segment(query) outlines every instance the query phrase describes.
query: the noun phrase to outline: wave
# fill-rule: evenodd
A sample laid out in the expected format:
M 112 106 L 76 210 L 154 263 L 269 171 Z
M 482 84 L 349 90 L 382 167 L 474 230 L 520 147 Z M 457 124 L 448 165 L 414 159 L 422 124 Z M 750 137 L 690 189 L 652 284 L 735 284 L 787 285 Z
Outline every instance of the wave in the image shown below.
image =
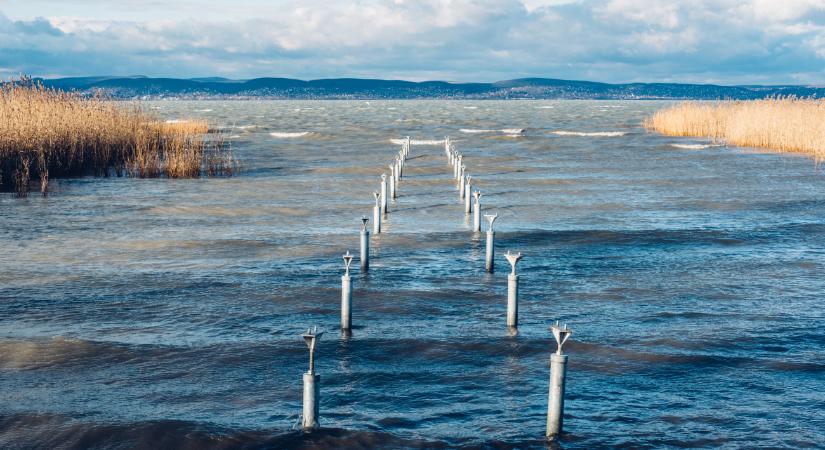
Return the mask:
M 194 111 L 198 112 L 211 112 L 214 110 L 212 109 L 201 109 L 197 110 Z
M 496 132 L 496 130 L 484 129 L 460 129 L 459 131 L 463 133 L 473 134 L 480 133 L 491 133 Z
M 268 133 L 272 136 L 276 138 L 294 138 L 303 137 L 308 135 L 312 132 L 306 131 L 301 132 L 274 132 Z
M 536 109 L 554 109 L 554 106 L 546 105 L 542 106 L 537 106 Z
M 612 137 L 623 136 L 627 134 L 627 132 L 615 131 L 586 132 L 569 131 L 555 131 L 551 133 L 562 136 L 571 136 L 594 137 Z
M 518 135 L 524 133 L 525 129 L 521 128 L 514 128 L 510 129 L 502 129 L 498 130 L 488 129 L 460 129 L 459 131 L 463 133 L 472 134 L 479 134 L 496 133 L 500 132 L 509 135 Z
M 478 106 L 465 106 L 462 108 L 467 109 L 478 109 Z
M 411 145 L 440 145 L 445 143 L 445 140 L 417 140 L 413 139 L 409 141 Z M 392 144 L 399 145 L 403 145 L 406 141 L 406 139 L 401 139 L 391 138 L 390 141 Z
M 676 148 L 685 149 L 702 149 L 716 147 L 721 147 L 721 144 L 684 144 L 672 143 L 668 145 Z

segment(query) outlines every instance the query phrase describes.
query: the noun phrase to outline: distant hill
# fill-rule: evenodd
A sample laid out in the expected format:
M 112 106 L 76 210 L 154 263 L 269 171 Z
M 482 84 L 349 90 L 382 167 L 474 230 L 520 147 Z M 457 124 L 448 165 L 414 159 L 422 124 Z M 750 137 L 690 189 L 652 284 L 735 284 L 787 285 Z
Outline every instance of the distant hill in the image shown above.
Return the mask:
M 594 82 L 539 78 L 526 78 L 487 83 L 452 83 L 441 81 L 414 82 L 398 80 L 362 79 L 343 78 L 339 79 L 300 80 L 285 78 L 259 78 L 247 80 L 237 80 L 215 77 L 185 79 L 167 78 L 151 78 L 142 76 L 120 77 L 107 77 L 102 76 L 52 79 L 40 79 L 46 86 L 90 95 L 99 93 L 121 99 L 144 98 L 186 98 L 191 99 L 230 98 L 315 99 L 416 99 L 439 98 L 462 99 L 751 99 L 782 95 L 793 95 L 803 97 L 825 97 L 825 88 L 793 85 L 769 86 L 727 86 L 704 84 L 646 83 L 613 84 Z

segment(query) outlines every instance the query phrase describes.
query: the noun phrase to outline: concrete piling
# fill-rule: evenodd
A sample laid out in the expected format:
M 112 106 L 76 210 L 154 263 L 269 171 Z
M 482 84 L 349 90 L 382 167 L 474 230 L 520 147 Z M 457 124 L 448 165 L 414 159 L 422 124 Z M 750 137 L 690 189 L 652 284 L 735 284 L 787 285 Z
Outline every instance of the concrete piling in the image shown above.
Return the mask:
M 373 211 L 373 234 L 381 234 L 381 222 L 382 218 L 380 200 L 380 196 L 379 192 L 373 192 L 375 199 L 375 205 Z
M 319 428 L 319 404 L 320 376 L 315 372 L 314 359 L 314 354 L 317 341 L 324 332 L 317 332 L 317 327 L 313 327 L 312 329 L 308 329 L 302 336 L 309 348 L 309 370 L 303 374 L 303 402 L 302 429 L 306 432 Z
M 494 266 L 493 262 L 494 254 L 494 234 L 493 226 L 494 222 L 497 218 L 497 214 L 485 214 L 484 217 L 489 221 L 489 227 L 486 233 L 486 247 L 485 270 L 491 274 L 494 270 Z
M 385 215 L 388 213 L 387 208 L 388 202 L 387 195 L 387 191 L 388 185 L 386 172 L 381 175 L 381 188 L 380 186 L 381 204 L 382 211 Z
M 513 254 L 509 251 L 504 255 L 507 260 L 511 264 L 512 270 L 508 277 L 508 289 L 506 322 L 508 327 L 515 328 L 518 326 L 518 285 L 519 277 L 516 273 L 516 265 L 522 257 L 522 253 Z
M 367 228 L 367 224 L 369 220 L 367 216 L 362 216 L 361 220 L 362 222 L 362 227 L 360 233 L 360 255 L 359 259 L 361 272 L 366 273 L 369 269 L 369 231 Z
M 388 186 L 389 190 L 389 199 L 396 199 L 396 178 L 395 174 L 396 170 L 396 166 L 393 164 L 389 164 L 390 173 Z
M 562 329 L 557 322 L 555 326 L 551 326 L 551 330 L 557 342 L 557 351 L 551 357 L 550 387 L 549 387 L 546 438 L 550 440 L 554 440 L 561 434 L 563 425 L 564 396 L 565 390 L 566 372 L 566 368 L 568 357 L 562 353 L 562 346 L 572 333 L 572 329 L 568 329 L 566 323 Z
M 472 177 L 469 175 L 467 175 L 466 180 L 464 192 L 465 212 L 466 214 L 470 214 L 472 211 L 472 194 L 471 196 L 472 188 L 472 183 L 471 185 Z
M 464 174 L 465 166 L 462 166 L 461 173 L 461 174 L 458 187 L 459 193 L 459 199 L 462 200 L 464 199 L 465 193 L 466 176 Z
M 351 315 L 352 293 L 352 286 L 349 271 L 353 257 L 348 251 L 343 257 L 345 268 L 345 273 L 342 277 L 341 312 L 341 330 L 345 333 L 351 332 Z
M 479 200 L 482 195 L 480 191 L 475 191 L 474 194 L 473 220 L 473 232 L 480 232 L 480 202 Z

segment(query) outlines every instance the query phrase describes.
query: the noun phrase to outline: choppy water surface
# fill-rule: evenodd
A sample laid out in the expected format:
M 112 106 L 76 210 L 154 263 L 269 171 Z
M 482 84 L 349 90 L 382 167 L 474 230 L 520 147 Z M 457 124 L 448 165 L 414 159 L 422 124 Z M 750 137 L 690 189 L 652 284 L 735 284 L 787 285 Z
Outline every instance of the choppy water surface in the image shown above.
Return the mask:
M 259 102 L 151 102 L 164 118 L 204 117 L 223 126 L 245 168 L 236 178 L 199 180 L 82 179 L 57 181 L 51 198 L 0 196 L 0 448 L 166 447 L 543 447 L 550 355 L 556 347 L 547 326 L 558 319 L 572 326 L 563 448 L 628 447 L 815 447 L 825 442 L 825 333 L 822 329 L 825 286 L 825 174 L 807 158 L 706 145 L 705 141 L 648 135 L 639 127 L 643 117 L 664 104 L 652 102 L 263 101 Z M 354 336 L 345 341 L 338 333 L 342 252 L 357 251 L 359 216 L 370 213 L 379 176 L 399 148 L 390 141 L 408 135 L 424 141 L 453 136 L 480 191 L 484 209 L 498 212 L 496 274 L 483 273 L 484 239 L 471 233 L 440 146 L 415 145 L 383 235 L 373 237 L 372 271 L 354 278 Z M 301 375 L 307 367 L 307 350 L 298 333 L 313 323 L 327 330 L 318 347 L 322 431 L 305 437 L 294 429 L 301 407 Z M 523 252 L 519 336 L 511 337 L 504 326 L 507 263 L 500 254 L 507 249 Z

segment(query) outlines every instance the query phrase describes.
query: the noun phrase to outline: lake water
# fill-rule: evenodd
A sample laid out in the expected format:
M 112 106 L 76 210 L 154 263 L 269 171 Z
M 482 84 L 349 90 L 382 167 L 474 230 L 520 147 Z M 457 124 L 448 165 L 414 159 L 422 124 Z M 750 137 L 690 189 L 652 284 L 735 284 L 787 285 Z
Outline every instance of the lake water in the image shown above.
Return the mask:
M 200 116 L 223 128 L 244 168 L 238 177 L 194 180 L 91 178 L 54 181 L 50 198 L 0 196 L 0 448 L 256 448 L 442 448 L 544 448 L 550 356 L 556 346 L 548 327 L 558 319 L 575 330 L 565 349 L 569 357 L 564 434 L 557 446 L 568 449 L 697 447 L 800 448 L 825 444 L 825 276 L 825 173 L 806 157 L 715 146 L 703 141 L 646 134 L 640 121 L 666 103 L 574 101 L 273 101 L 147 103 L 166 120 Z M 357 252 L 360 215 L 370 215 L 380 175 L 400 148 L 390 141 L 408 135 L 417 140 L 453 139 L 480 191 L 484 212 L 498 212 L 496 273 L 484 273 L 484 237 L 471 232 L 441 145 L 414 145 L 383 234 L 372 237 L 373 260 L 367 277 L 353 263 L 353 337 L 343 340 L 338 330 L 343 252 Z M 320 431 L 306 436 L 295 429 L 301 410 L 302 374 L 307 368 L 307 348 L 299 334 L 312 324 L 327 330 L 318 345 L 317 370 L 321 376 Z M 522 251 L 519 335 L 510 337 L 505 325 L 507 250 Z

